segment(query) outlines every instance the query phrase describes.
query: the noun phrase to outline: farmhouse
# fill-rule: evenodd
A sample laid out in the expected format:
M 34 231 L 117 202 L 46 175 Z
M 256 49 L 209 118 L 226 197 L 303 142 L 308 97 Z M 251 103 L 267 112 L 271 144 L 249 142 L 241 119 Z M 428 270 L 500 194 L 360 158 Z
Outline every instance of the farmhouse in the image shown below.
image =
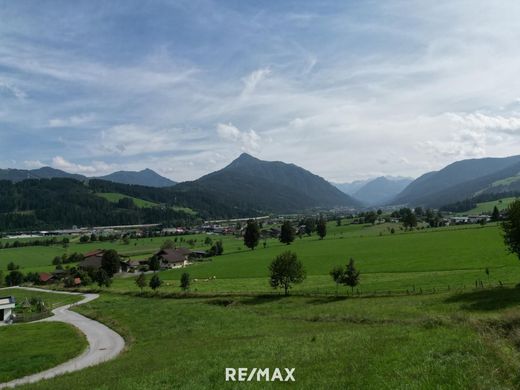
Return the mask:
M 55 275 L 50 273 L 39 273 L 39 283 L 42 284 L 50 284 L 56 281 L 56 279 L 57 279 Z
M 79 268 L 85 270 L 96 270 L 100 269 L 102 264 L 102 260 L 105 250 L 95 250 L 84 255 L 84 258 L 78 265 Z M 120 267 L 118 272 L 122 271 L 120 263 Z
M 13 311 L 15 307 L 15 298 L 11 296 L 10 297 L 6 297 L 0 298 L 0 324 L 6 324 L 11 323 L 14 319 L 14 315 Z
M 192 251 L 186 248 L 178 248 L 176 249 L 163 249 L 157 252 L 155 256 L 159 258 L 161 262 L 161 268 L 165 269 L 168 268 L 178 268 L 183 267 L 189 264 L 188 260 L 190 255 L 191 255 Z

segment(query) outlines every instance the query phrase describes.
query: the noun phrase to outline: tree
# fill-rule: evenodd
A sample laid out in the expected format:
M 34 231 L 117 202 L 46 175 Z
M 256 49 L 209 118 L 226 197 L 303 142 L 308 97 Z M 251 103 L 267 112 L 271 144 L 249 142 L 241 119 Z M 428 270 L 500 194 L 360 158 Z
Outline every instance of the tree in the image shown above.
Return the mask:
M 336 296 L 338 293 L 338 285 L 342 283 L 344 272 L 343 268 L 340 266 L 336 266 L 329 273 L 336 284 Z
M 517 255 L 520 260 L 520 200 L 516 200 L 510 204 L 506 210 L 506 216 L 504 220 L 501 225 L 503 231 L 504 239 L 505 244 L 510 252 Z
M 23 283 L 24 277 L 22 273 L 17 270 L 13 270 L 5 277 L 5 281 L 6 285 L 11 287 L 13 286 L 17 286 Z
M 17 265 L 13 262 L 9 262 L 7 266 L 7 270 L 10 271 L 17 270 L 21 267 L 18 265 Z
M 340 227 L 342 225 L 342 221 L 341 217 L 338 217 L 336 220 L 336 226 Z
M 251 219 L 246 222 L 247 223 L 244 235 L 244 244 L 249 248 L 252 250 L 258 245 L 260 237 L 260 229 L 257 222 L 255 220 Z
M 417 219 L 415 214 L 409 209 L 402 209 L 403 211 L 401 215 L 402 221 L 405 228 L 409 228 L 412 229 L 413 227 L 417 226 Z
M 153 255 L 148 261 L 149 269 L 153 271 L 157 271 L 160 269 L 161 263 L 160 259 L 157 255 Z
M 353 288 L 359 284 L 359 280 L 360 272 L 355 268 L 354 259 L 351 258 L 347 266 L 342 279 L 342 284 L 346 285 L 351 287 L 353 294 Z
M 221 240 L 217 240 L 212 246 L 209 251 L 209 255 L 212 256 L 217 256 L 222 255 L 224 250 L 223 245 Z
M 150 288 L 155 291 L 157 289 L 162 285 L 162 282 L 158 274 L 154 274 L 150 280 L 149 284 Z
M 84 235 L 80 237 L 80 243 L 85 243 L 89 242 L 89 236 L 85 235 Z
M 167 249 L 173 249 L 175 248 L 175 244 L 174 243 L 171 239 L 166 239 L 161 246 L 161 248 L 162 250 Z
M 187 291 L 189 289 L 190 285 L 190 277 L 189 273 L 184 272 L 181 276 L 180 282 L 180 286 L 183 291 Z
M 297 255 L 290 251 L 286 251 L 275 258 L 269 266 L 270 284 L 273 288 L 283 287 L 286 295 L 288 295 L 288 291 L 292 284 L 301 283 L 306 277 L 306 273 L 302 263 L 297 259 Z
M 94 278 L 95 282 L 97 283 L 99 287 L 104 287 L 102 286 L 110 287 L 112 280 L 108 273 L 105 269 L 101 268 L 95 273 Z
M 101 268 L 106 271 L 106 272 L 110 278 L 115 274 L 119 272 L 120 268 L 120 258 L 116 250 L 110 249 L 104 252 L 102 257 L 101 264 Z
M 305 232 L 309 237 L 316 229 L 316 220 L 313 218 L 306 218 L 306 219 L 302 221 L 305 226 Z
M 322 239 L 326 236 L 327 232 L 327 227 L 326 220 L 322 217 L 320 217 L 317 224 L 317 232 L 320 238 L 321 239 Z
M 497 207 L 498 206 L 494 206 L 494 208 L 491 216 L 491 220 L 494 221 L 499 221 L 500 219 L 500 213 Z
M 140 289 L 142 293 L 144 287 L 146 287 L 147 283 L 146 276 L 144 273 L 140 273 L 140 275 L 135 279 L 135 283 Z
M 284 221 L 284 222 L 281 227 L 280 239 L 279 237 L 280 242 L 284 243 L 288 245 L 295 240 L 295 232 L 293 227 L 290 221 Z

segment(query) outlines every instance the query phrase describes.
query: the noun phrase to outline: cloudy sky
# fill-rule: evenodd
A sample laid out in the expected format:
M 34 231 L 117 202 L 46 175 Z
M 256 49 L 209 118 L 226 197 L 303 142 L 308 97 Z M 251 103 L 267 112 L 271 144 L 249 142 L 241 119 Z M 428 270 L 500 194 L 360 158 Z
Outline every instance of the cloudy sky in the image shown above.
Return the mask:
M 381 175 L 417 176 L 459 159 L 520 154 L 520 3 L 516 1 L 363 2 L 353 1 L 197 1 L 40 1 L 0 0 L 0 167 L 32 168 L 46 165 L 88 175 L 99 175 L 121 169 L 135 170 L 149 167 L 175 180 L 188 180 L 222 167 L 244 151 L 263 159 L 296 163 L 328 179 L 339 182 Z

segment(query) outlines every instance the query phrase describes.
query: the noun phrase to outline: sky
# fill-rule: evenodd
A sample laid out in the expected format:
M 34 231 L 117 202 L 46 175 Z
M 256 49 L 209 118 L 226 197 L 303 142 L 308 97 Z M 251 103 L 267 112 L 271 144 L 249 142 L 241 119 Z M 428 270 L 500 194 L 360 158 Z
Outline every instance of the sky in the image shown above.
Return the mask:
M 0 168 L 34 168 L 49 166 L 94 177 L 118 170 L 152 169 L 176 181 L 191 180 L 223 167 L 244 151 L 262 159 L 294 163 L 337 183 L 383 175 L 415 177 L 461 159 L 520 154 L 520 1 L 303 1 L 192 0 L 164 1 L 52 1 L 0 0 Z

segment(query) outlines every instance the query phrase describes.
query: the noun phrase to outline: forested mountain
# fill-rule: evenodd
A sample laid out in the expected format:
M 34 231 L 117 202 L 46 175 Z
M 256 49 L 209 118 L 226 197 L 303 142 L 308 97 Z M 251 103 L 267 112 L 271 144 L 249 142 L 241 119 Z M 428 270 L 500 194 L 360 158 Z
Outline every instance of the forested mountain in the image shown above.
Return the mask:
M 36 169 L 31 170 L 17 169 L 0 169 L 0 180 L 7 180 L 17 182 L 29 179 L 38 179 L 61 178 L 72 178 L 78 180 L 86 180 L 85 176 L 76 174 L 72 174 L 67 172 L 49 167 L 44 167 Z
M 98 177 L 98 179 L 119 183 L 126 184 L 139 185 L 151 187 L 167 187 L 172 186 L 177 183 L 158 174 L 154 171 L 150 169 L 145 169 L 140 171 L 118 171 L 102 177 Z
M 195 181 L 177 184 L 174 188 L 177 194 L 204 193 L 222 201 L 223 203 L 232 205 L 238 210 L 250 210 L 256 213 L 275 212 L 282 213 L 300 211 L 313 208 L 342 206 L 347 207 L 358 207 L 360 203 L 339 190 L 322 178 L 293 164 L 263 161 L 244 153 L 222 170 L 208 174 Z
M 392 204 L 407 204 L 413 206 L 419 206 L 438 207 L 463 200 L 483 193 L 504 192 L 513 191 L 520 187 L 519 177 L 520 171 L 520 155 L 504 158 L 490 158 L 463 160 L 449 165 L 440 171 L 427 173 L 414 181 L 392 200 Z
M 165 202 L 157 207 L 147 208 L 139 208 L 129 202 L 112 203 L 96 194 L 96 190 L 105 183 L 106 189 L 115 190 L 110 185 L 114 183 L 93 180 L 88 183 L 66 178 L 56 178 L 52 179 L 26 180 L 20 182 L 0 181 L 0 230 L 28 230 L 72 227 L 73 225 L 84 226 L 133 224 L 150 223 L 163 223 L 167 225 L 181 225 L 191 221 L 193 216 L 169 207 L 173 203 Z M 128 191 L 123 188 L 119 188 L 123 192 L 131 192 L 132 186 L 127 186 Z M 165 200 L 173 198 L 166 193 L 162 195 Z M 145 192 L 158 189 L 143 187 Z
M 372 206 L 382 205 L 394 198 L 398 194 L 408 185 L 414 180 L 407 178 L 379 177 L 368 182 L 352 194 L 352 196 L 367 205 Z

